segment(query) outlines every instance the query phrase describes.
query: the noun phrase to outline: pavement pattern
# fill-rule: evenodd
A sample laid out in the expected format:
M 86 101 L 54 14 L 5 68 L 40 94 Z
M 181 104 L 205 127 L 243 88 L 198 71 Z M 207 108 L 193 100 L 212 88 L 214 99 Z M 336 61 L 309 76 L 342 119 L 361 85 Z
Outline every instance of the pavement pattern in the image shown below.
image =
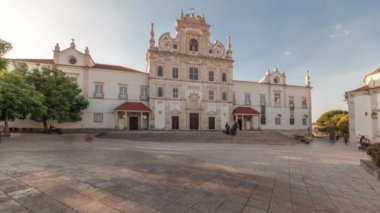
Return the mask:
M 105 139 L 85 140 L 84 135 L 57 135 L 23 134 L 4 140 L 0 144 L 0 212 L 139 212 L 144 213 L 155 212 L 178 213 L 184 212 L 195 213 L 209 212 L 228 213 L 241 212 L 245 213 L 286 212 L 380 212 L 380 183 L 359 166 L 359 158 L 368 158 L 364 152 L 357 151 L 355 142 L 346 146 L 341 141 L 334 144 L 316 140 L 312 144 L 280 145 L 222 143 L 178 143 L 134 141 Z

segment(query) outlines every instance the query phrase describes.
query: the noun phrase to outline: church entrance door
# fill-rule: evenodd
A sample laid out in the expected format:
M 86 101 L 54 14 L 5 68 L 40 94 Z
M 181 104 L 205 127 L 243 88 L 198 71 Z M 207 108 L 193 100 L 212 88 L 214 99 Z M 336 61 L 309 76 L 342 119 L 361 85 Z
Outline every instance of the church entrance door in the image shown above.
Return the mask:
M 138 130 L 138 117 L 130 117 L 129 120 L 129 129 L 132 130 Z
M 190 113 L 189 116 L 190 120 L 189 118 L 190 122 L 190 129 L 193 130 L 198 130 L 199 128 L 199 114 L 197 113 Z

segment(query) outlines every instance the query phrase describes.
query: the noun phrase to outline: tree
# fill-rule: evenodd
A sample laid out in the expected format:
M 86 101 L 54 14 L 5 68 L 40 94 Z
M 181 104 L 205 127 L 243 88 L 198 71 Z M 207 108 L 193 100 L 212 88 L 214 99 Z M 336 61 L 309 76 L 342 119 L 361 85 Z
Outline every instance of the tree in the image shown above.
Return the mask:
M 21 71 L 21 67 L 17 68 L 12 72 L 8 73 L 7 70 L 8 66 L 8 62 L 3 56 L 12 49 L 12 45 L 10 43 L 0 39 L 0 120 L 4 120 L 4 127 L 5 135 L 9 135 L 8 121 L 16 119 L 22 119 L 26 118 L 29 113 L 33 112 L 37 112 L 44 111 L 45 109 L 42 104 L 42 95 L 34 90 L 26 81 L 25 77 L 25 73 Z
M 46 107 L 47 111 L 37 111 L 31 114 L 31 119 L 43 123 L 43 127 L 47 132 L 47 120 L 55 120 L 59 122 L 72 122 L 81 120 L 81 111 L 88 107 L 89 103 L 81 94 L 81 91 L 77 84 L 70 78 L 65 76 L 63 72 L 54 67 L 43 67 L 42 70 L 35 69 L 27 74 L 27 81 L 39 92 L 43 95 L 43 105 Z
M 339 131 L 344 137 L 347 136 L 348 136 L 349 132 L 349 118 L 348 114 L 346 114 L 342 116 L 341 117 L 337 124 L 337 127 Z
M 46 110 L 42 103 L 43 97 L 39 92 L 35 91 L 33 87 L 27 83 L 24 75 L 16 70 L 17 71 L 11 72 L 7 72 L 3 73 L 0 77 L 0 119 L 4 121 L 4 127 L 5 135 L 9 135 L 8 121 L 16 119 L 25 119 L 29 113 L 42 113 Z
M 339 129 L 337 125 L 338 123 L 342 118 L 344 116 L 348 114 L 348 112 L 343 110 L 331 110 L 327 112 L 326 112 L 320 116 L 320 117 L 316 122 L 320 131 L 323 132 L 331 131 L 332 130 L 339 131 Z
M 5 40 L 0 39 L 0 72 L 5 72 L 7 70 L 7 66 L 8 62 L 5 58 L 3 58 L 5 54 L 11 50 L 12 49 L 12 45 L 8 42 L 4 41 Z

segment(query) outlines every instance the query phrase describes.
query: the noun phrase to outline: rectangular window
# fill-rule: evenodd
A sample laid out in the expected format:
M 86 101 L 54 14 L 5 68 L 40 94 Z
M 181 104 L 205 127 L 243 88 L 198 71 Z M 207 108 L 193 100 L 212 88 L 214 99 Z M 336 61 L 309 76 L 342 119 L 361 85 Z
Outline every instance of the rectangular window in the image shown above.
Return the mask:
M 214 92 L 215 91 L 211 90 L 209 92 L 209 100 L 214 100 Z
M 179 97 L 178 92 L 178 88 L 173 88 L 173 98 L 178 98 Z
M 245 94 L 245 105 L 251 105 L 251 94 Z
M 275 92 L 274 97 L 274 102 L 275 106 L 280 106 L 281 104 L 281 97 L 280 92 Z
M 307 108 L 307 98 L 306 97 L 302 97 L 302 108 Z
M 211 82 L 215 81 L 214 80 L 214 72 L 213 71 L 209 71 L 208 81 Z
M 223 92 L 222 95 L 222 99 L 223 101 L 227 101 L 227 92 Z
M 128 96 L 128 90 L 126 85 L 122 85 L 120 86 L 119 87 L 119 99 L 126 99 Z
M 159 77 L 163 77 L 163 67 L 162 66 L 158 66 L 157 71 L 157 76 Z
M 290 119 L 290 125 L 294 125 L 295 124 L 295 120 L 293 116 L 291 116 Z
M 307 119 L 305 115 L 304 118 L 302 120 L 303 125 L 307 125 Z
M 289 96 L 289 106 L 293 106 L 292 105 L 294 106 L 294 97 L 293 96 Z
M 141 87 L 140 88 L 140 100 L 147 100 L 148 98 L 148 87 L 144 86 L 143 86 Z
M 190 80 L 198 80 L 198 68 L 190 68 L 189 72 L 189 76 Z
M 174 67 L 176 68 L 173 68 L 172 73 L 172 78 L 174 79 L 178 79 L 178 68 Z
M 261 96 L 260 94 L 260 105 L 266 105 L 265 97 L 266 96 L 262 94 Z
M 162 87 L 158 87 L 157 93 L 157 97 L 163 97 L 163 88 Z
M 103 121 L 103 113 L 94 113 L 94 122 L 97 123 L 102 123 Z
M 94 97 L 97 98 L 102 98 L 104 97 L 103 88 L 103 84 L 95 84 L 95 88 Z
M 75 77 L 69 77 L 72 82 L 77 83 L 77 78 Z
M 276 117 L 275 120 L 275 124 L 277 125 L 281 125 L 281 117 Z
M 265 105 L 261 105 L 261 114 L 260 112 L 261 117 L 260 118 L 262 126 L 263 125 L 267 124 L 266 123 L 265 110 L 266 112 L 265 107 Z
M 222 82 L 227 82 L 227 73 L 226 72 L 222 72 Z

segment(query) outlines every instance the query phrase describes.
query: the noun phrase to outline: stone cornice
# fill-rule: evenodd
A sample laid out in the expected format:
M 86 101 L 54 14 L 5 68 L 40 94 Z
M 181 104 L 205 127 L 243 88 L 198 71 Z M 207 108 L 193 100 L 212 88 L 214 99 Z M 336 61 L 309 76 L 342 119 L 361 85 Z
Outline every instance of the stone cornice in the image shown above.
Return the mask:
M 167 56 L 172 56 L 185 57 L 195 59 L 203 59 L 210 60 L 221 61 L 229 63 L 234 63 L 234 60 L 231 58 L 220 58 L 207 56 L 201 55 L 192 55 L 180 53 L 175 52 L 165 51 L 154 49 L 148 49 L 148 54 L 153 54 L 151 53 L 157 54 L 161 54 Z

